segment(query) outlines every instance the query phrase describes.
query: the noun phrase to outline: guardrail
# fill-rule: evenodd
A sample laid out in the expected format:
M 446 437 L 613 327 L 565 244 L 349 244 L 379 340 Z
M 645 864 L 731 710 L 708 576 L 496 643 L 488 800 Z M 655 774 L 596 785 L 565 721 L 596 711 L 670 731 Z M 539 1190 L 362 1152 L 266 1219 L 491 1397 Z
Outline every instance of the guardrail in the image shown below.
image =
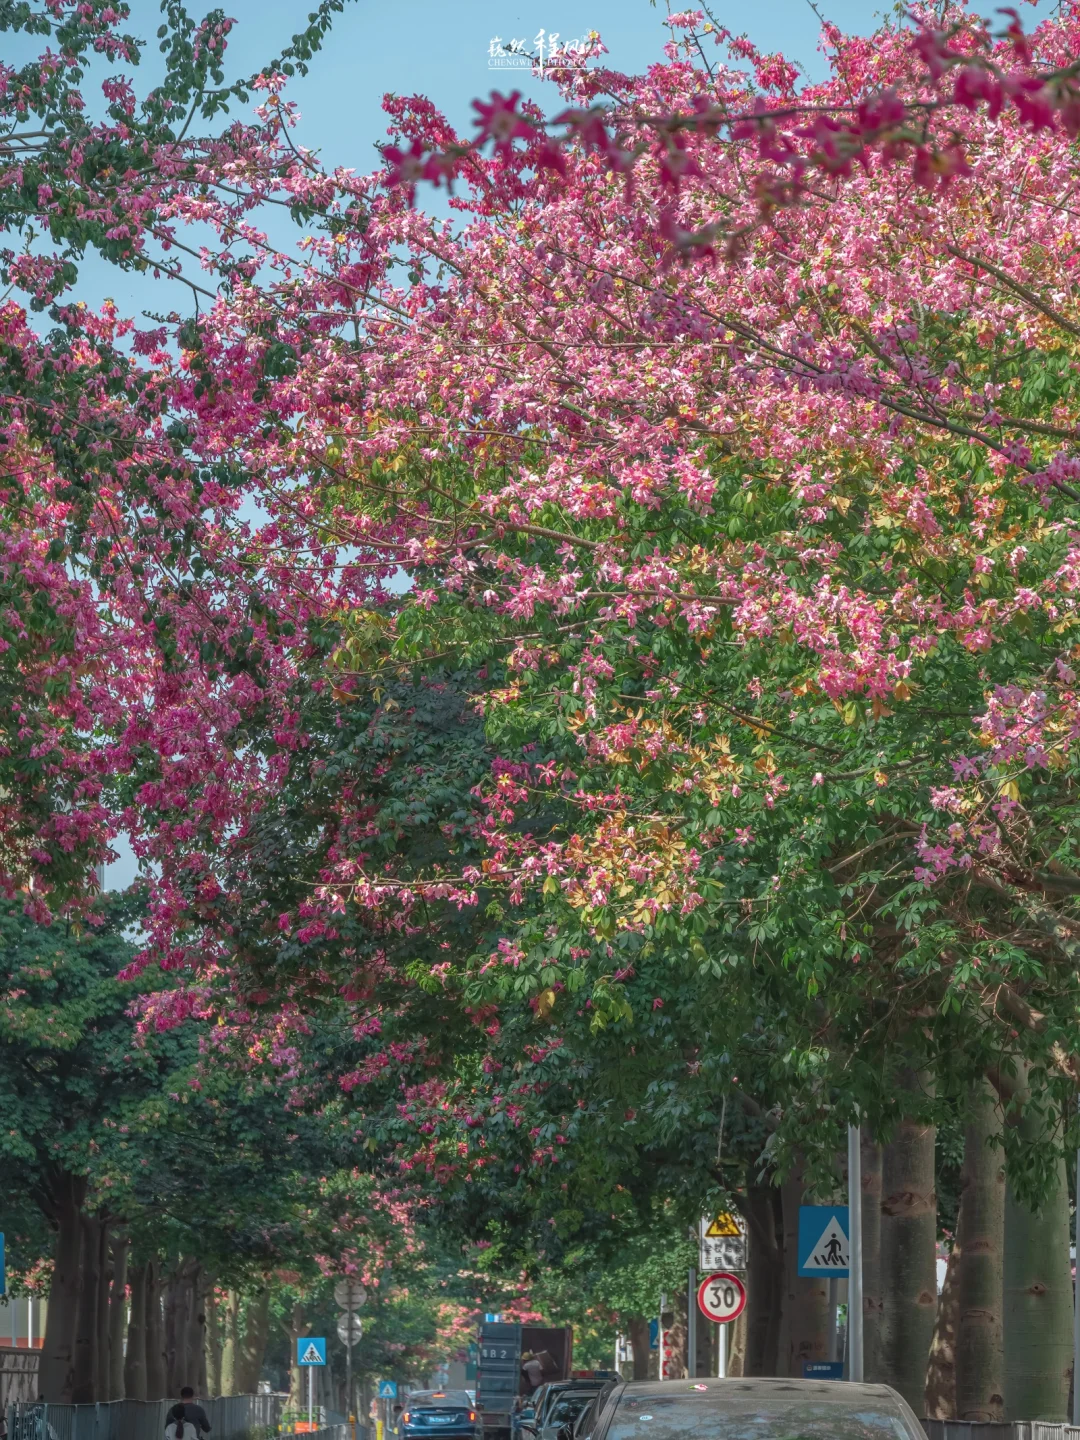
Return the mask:
M 170 1399 L 158 1401 L 123 1400 L 82 1405 L 65 1405 L 41 1403 L 15 1403 L 7 1407 L 8 1440 L 164 1440 L 167 1412 L 178 1401 Z M 276 1432 L 283 1402 L 278 1395 L 225 1396 L 201 1402 L 211 1425 L 212 1440 L 233 1440 Z
M 929 1440 L 1080 1440 L 1080 1428 L 1065 1423 L 1044 1421 L 974 1422 L 955 1420 L 934 1420 L 922 1419 L 922 1424 Z

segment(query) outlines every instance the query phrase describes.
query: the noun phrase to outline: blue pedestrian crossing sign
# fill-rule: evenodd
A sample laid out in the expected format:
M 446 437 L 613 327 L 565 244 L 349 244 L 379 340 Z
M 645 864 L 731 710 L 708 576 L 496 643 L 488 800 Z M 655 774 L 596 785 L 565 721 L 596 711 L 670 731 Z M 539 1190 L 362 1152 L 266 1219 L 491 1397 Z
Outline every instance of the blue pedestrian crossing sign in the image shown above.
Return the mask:
M 300 1336 L 297 1342 L 298 1366 L 325 1366 L 327 1362 L 327 1343 L 325 1337 Z
M 798 1275 L 806 1277 L 828 1276 L 839 1278 L 847 1277 L 849 1273 L 849 1213 L 847 1205 L 839 1206 L 800 1206 L 798 1237 Z
M 378 1399 L 397 1399 L 397 1382 L 390 1380 L 378 1380 Z

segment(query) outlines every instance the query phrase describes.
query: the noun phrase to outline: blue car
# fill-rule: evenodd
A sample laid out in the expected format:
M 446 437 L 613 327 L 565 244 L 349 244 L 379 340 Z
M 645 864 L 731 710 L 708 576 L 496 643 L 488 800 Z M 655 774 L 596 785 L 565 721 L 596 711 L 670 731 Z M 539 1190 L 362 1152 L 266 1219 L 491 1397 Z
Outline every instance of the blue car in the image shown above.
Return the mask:
M 466 1391 L 447 1390 L 443 1391 L 418 1391 L 411 1394 L 399 1418 L 401 1440 L 430 1440 L 442 1436 L 457 1440 L 479 1440 L 478 1412 Z

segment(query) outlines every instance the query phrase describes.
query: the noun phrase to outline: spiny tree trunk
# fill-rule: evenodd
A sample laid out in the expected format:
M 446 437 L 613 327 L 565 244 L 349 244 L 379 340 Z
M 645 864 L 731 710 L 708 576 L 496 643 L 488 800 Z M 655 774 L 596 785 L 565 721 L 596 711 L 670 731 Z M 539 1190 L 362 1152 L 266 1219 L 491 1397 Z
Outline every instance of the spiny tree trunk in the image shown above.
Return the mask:
M 926 1371 L 924 1416 L 930 1419 L 952 1419 L 956 1413 L 956 1337 L 959 1312 L 959 1275 L 962 1258 L 959 1241 L 955 1240 L 949 1256 L 942 1291 L 938 1299 L 937 1314 Z
M 926 1367 L 936 1316 L 936 1253 L 935 1128 L 911 1114 L 902 1120 L 894 1137 L 885 1148 L 883 1159 L 881 1222 L 882 1323 L 880 1364 L 883 1380 L 899 1391 L 917 1413 L 923 1405 Z M 927 1074 L 908 1071 L 902 1077 L 901 1086 L 914 1097 L 930 1092 L 931 1080 Z
M 239 1346 L 240 1362 L 238 1369 L 238 1379 L 241 1394 L 252 1394 L 256 1392 L 263 1365 L 269 1330 L 270 1287 L 264 1284 L 248 1299 L 245 1307 L 243 1333 Z
M 165 1308 L 165 1343 L 168 1393 L 176 1396 L 185 1385 L 200 1390 L 200 1375 L 204 1348 L 198 1290 L 201 1276 L 201 1264 L 191 1257 L 182 1257 L 171 1274 L 166 1293 Z
M 147 1397 L 147 1264 L 142 1264 L 130 1267 L 130 1312 L 127 1335 L 127 1351 L 124 1360 L 124 1393 L 127 1398 L 146 1401 Z
M 647 1318 L 634 1317 L 629 1320 L 629 1332 L 632 1350 L 632 1371 L 634 1380 L 643 1380 L 648 1378 L 649 1366 L 649 1322 Z
M 1005 1419 L 1066 1421 L 1072 1357 L 1072 1292 L 1069 1247 L 1069 1201 L 1064 1158 L 1059 1156 L 1052 1166 L 1048 1187 L 1037 1210 L 1029 1209 L 1007 1184 L 1005 1206 L 1003 1339 L 1005 1379 Z M 1034 1095 L 1023 1072 L 1016 1087 L 1016 1123 L 1022 1141 L 1029 1145 L 1052 1143 L 1061 1126 L 1047 1096 Z
M 161 1299 L 158 1262 L 151 1260 L 147 1264 L 146 1283 L 146 1352 L 147 1400 L 159 1400 L 167 1397 Z
M 184 1357 L 184 1384 L 189 1384 L 199 1393 L 205 1393 L 205 1313 L 203 1301 L 203 1272 L 201 1264 L 196 1259 L 190 1259 L 185 1263 L 184 1276 L 184 1298 L 177 1317 L 182 1317 L 183 1327 L 182 1336 L 178 1336 L 178 1350 Z
M 747 1312 L 745 1308 L 735 1322 L 728 1327 L 730 1338 L 730 1348 L 727 1359 L 727 1375 L 733 1378 L 740 1378 L 746 1374 L 747 1336 Z
M 972 1097 L 971 1117 L 966 1127 L 964 1163 L 958 1231 L 960 1250 L 959 1307 L 956 1353 L 957 1418 L 966 1421 L 1002 1421 L 1004 1413 L 1004 1385 L 1002 1323 L 1005 1180 L 1001 1138 L 1002 1120 L 995 1094 L 985 1082 Z
M 784 1279 L 782 1246 L 778 1234 L 778 1214 L 780 1207 L 780 1193 L 774 1186 L 756 1184 L 747 1186 L 744 1210 L 749 1234 L 747 1328 L 745 1374 L 752 1377 L 771 1376 L 778 1373 L 778 1352 Z
M 303 1334 L 310 1333 L 301 1304 L 295 1304 L 291 1313 L 288 1331 L 290 1362 L 290 1390 L 286 1408 L 298 1410 L 305 1402 L 301 1367 L 297 1363 L 297 1342 Z M 643 1376 L 647 1375 L 648 1357 L 648 1320 L 644 1321 L 644 1341 L 639 1344 L 640 1332 L 634 1328 L 639 1323 L 634 1319 L 629 1323 L 634 1356 L 634 1377 L 638 1378 L 639 1355 L 644 1368 Z
M 238 1291 L 231 1289 L 227 1292 L 224 1309 L 224 1335 L 221 1372 L 222 1394 L 227 1396 L 239 1394 L 240 1340 L 239 1326 L 240 1296 Z M 295 1346 L 292 1357 L 295 1362 Z
M 672 1298 L 673 1322 L 665 1338 L 666 1375 L 674 1379 L 683 1379 L 688 1374 L 687 1357 L 686 1295 L 679 1294 Z
M 185 1359 L 182 1354 L 178 1355 L 178 1330 L 181 1344 L 184 1333 L 182 1310 L 184 1299 L 181 1275 L 182 1261 L 178 1261 L 168 1272 L 162 1271 L 162 1326 L 165 1368 L 165 1392 L 168 1397 L 177 1396 L 181 1387 L 187 1383 Z
M 81 1215 L 82 1237 L 80 1289 L 74 1351 L 74 1377 L 72 1389 L 72 1403 L 91 1403 L 96 1399 L 95 1389 L 98 1367 L 98 1301 L 100 1285 L 100 1240 L 101 1222 L 86 1213 Z
M 784 1279 L 779 1366 L 781 1374 L 802 1379 L 804 1362 L 823 1361 L 828 1359 L 828 1280 L 820 1277 L 802 1277 L 798 1275 L 798 1244 L 799 1210 L 805 1198 L 802 1162 L 800 1157 L 788 1180 L 780 1187 L 783 1218 Z
M 192 1306 L 189 1319 L 188 1353 L 193 1373 L 192 1383 L 198 1394 L 207 1394 L 207 1301 L 213 1283 L 198 1264 L 192 1284 Z
M 115 1400 L 123 1398 L 126 1392 L 124 1347 L 123 1342 L 127 1305 L 127 1284 L 129 1243 L 126 1237 L 114 1236 L 112 1243 L 111 1283 L 109 1297 L 109 1317 L 108 1322 L 110 1367 L 108 1399 Z
M 883 1151 L 865 1127 L 861 1133 L 861 1167 L 863 1258 L 863 1333 L 864 1377 L 870 1383 L 881 1379 L 881 1333 L 883 1305 L 881 1275 L 881 1210 Z
M 112 1276 L 112 1260 L 107 1223 L 102 1223 L 99 1228 L 98 1243 L 98 1265 L 99 1277 L 97 1293 L 97 1314 L 96 1319 L 97 1341 L 97 1364 L 94 1383 L 95 1398 L 100 1401 L 108 1401 L 111 1397 L 111 1366 L 109 1312 L 110 1291 Z
M 54 1254 L 54 1264 L 47 1309 L 45 1335 L 40 1364 L 40 1394 L 50 1403 L 71 1403 L 74 1382 L 74 1346 L 79 1304 L 80 1272 L 82 1241 L 81 1208 L 86 1188 L 85 1180 L 63 1172 L 55 1180 L 50 1205 L 51 1217 L 57 1227 Z
M 205 1300 L 206 1327 L 206 1349 L 207 1395 L 218 1396 L 224 1393 L 222 1389 L 222 1353 L 221 1308 L 216 1287 L 210 1281 Z

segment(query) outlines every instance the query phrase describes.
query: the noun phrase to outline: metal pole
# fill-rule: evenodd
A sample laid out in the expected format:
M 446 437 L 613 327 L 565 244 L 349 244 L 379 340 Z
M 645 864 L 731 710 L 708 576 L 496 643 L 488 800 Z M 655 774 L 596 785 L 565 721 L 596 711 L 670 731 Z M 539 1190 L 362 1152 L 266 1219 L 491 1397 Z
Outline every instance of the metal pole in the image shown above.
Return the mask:
M 827 1359 L 831 1362 L 837 1361 L 837 1330 L 838 1292 L 839 1280 L 835 1277 L 830 1277 L 828 1284 L 828 1348 Z
M 861 1180 L 861 1132 L 858 1126 L 848 1126 L 848 1185 L 850 1258 L 848 1296 L 848 1380 L 859 1383 L 864 1380 L 863 1321 L 864 1317 L 863 1284 L 862 1187 Z
M 697 1303 L 696 1299 L 697 1283 L 697 1272 L 695 1267 L 690 1267 L 688 1273 L 687 1310 L 687 1363 L 688 1377 L 692 1379 L 697 1376 Z
M 313 1379 L 314 1367 L 308 1365 L 308 1399 L 309 1403 L 308 1407 L 309 1411 L 309 1432 L 314 1430 L 313 1419 Z
M 351 1427 L 351 1440 L 356 1440 L 352 1377 L 352 1332 L 351 1328 L 352 1314 L 350 1311 L 347 1347 L 347 1366 L 346 1389 L 347 1418 Z
M 664 1376 L 665 1339 L 663 1317 L 666 1300 L 666 1292 L 660 1292 L 660 1298 L 658 1320 L 658 1379 L 663 1382 Z
M 727 1324 L 719 1324 L 718 1329 L 718 1351 L 717 1374 L 718 1378 L 726 1378 L 727 1372 Z

